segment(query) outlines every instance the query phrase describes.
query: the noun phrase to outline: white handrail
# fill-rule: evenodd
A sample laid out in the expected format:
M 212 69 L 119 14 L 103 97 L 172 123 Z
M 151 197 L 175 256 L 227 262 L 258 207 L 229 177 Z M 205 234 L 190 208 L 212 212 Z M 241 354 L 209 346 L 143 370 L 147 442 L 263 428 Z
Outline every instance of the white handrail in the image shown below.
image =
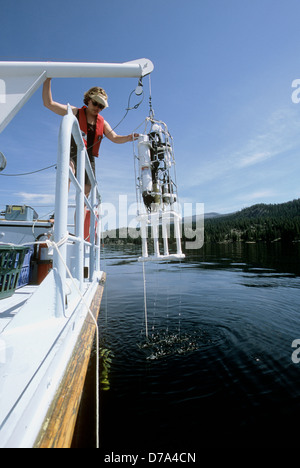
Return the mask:
M 67 115 L 63 117 L 59 134 L 56 188 L 55 217 L 54 234 L 54 241 L 59 247 L 59 254 L 55 249 L 53 255 L 53 267 L 62 288 L 62 298 L 66 298 L 66 273 L 68 240 L 76 244 L 76 258 L 75 269 L 73 277 L 77 280 L 81 291 L 83 291 L 84 281 L 84 267 L 85 249 L 89 250 L 89 280 L 92 281 L 95 271 L 100 271 L 100 236 L 95 235 L 97 219 L 95 211 L 99 212 L 99 207 L 101 198 L 98 189 L 96 178 L 90 167 L 90 163 L 81 134 L 77 118 L 74 115 L 69 105 Z M 67 229 L 68 215 L 68 203 L 69 181 L 73 182 L 76 192 L 75 237 L 70 236 Z M 70 148 L 71 134 L 77 146 L 77 173 L 75 177 L 70 169 Z M 84 238 L 84 224 L 85 204 L 89 207 L 91 216 L 90 231 L 90 242 L 86 242 Z M 91 201 L 88 201 L 84 193 L 86 167 L 89 175 L 91 187 Z M 56 316 L 63 316 L 65 312 L 65 305 L 58 296 L 56 307 Z

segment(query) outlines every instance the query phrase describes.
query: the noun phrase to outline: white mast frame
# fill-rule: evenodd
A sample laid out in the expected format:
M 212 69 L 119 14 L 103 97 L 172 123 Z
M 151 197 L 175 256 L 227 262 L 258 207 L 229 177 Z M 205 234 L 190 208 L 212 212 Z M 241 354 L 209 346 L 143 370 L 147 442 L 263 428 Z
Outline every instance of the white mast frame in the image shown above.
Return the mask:
M 48 78 L 90 78 L 133 77 L 140 78 L 149 74 L 153 71 L 154 67 L 153 63 L 147 59 L 144 58 L 123 63 L 98 63 L 76 62 L 14 62 L 4 61 L 0 62 L 0 134 L 8 124 L 43 83 Z

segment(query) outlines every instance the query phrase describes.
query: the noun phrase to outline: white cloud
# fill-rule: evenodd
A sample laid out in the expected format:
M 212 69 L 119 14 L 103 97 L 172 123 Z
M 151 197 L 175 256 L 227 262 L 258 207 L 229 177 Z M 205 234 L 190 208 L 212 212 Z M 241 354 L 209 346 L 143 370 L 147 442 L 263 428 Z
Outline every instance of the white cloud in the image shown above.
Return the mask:
M 279 156 L 282 160 L 282 164 L 284 168 L 287 153 L 297 151 L 300 146 L 300 119 L 295 109 L 280 109 L 272 113 L 263 126 L 255 129 L 255 124 L 251 130 L 252 136 L 242 142 L 240 138 L 235 138 L 220 150 L 216 150 L 215 154 L 200 155 L 198 158 L 199 163 L 193 166 L 192 164 L 188 166 L 188 173 L 184 167 L 180 178 L 181 182 L 189 187 L 200 187 L 207 183 L 220 181 L 222 185 L 227 178 L 232 187 L 239 183 L 242 176 L 240 171 L 250 167 L 261 172 L 260 164 L 264 163 L 268 163 L 268 177 L 272 177 L 273 166 L 270 166 L 271 160 L 276 158 L 280 164 Z M 192 162 L 193 156 L 189 156 Z
M 267 151 L 265 152 L 260 152 L 244 156 L 241 160 L 239 164 L 239 167 L 245 167 L 247 166 L 256 164 L 266 160 L 267 159 L 271 158 L 273 156 L 271 152 Z
M 55 194 L 39 193 L 18 192 L 18 193 L 14 194 L 25 204 L 44 205 L 53 205 L 55 201 Z
M 259 164 L 269 159 L 273 158 L 297 147 L 298 148 L 300 143 L 299 136 L 299 126 L 300 128 L 299 115 L 294 110 L 288 109 L 280 109 L 271 114 L 265 125 L 256 136 L 248 141 L 241 150 L 237 151 L 234 156 L 236 159 L 238 168 L 243 168 L 252 165 Z
M 268 189 L 264 189 L 266 190 L 261 190 L 255 191 L 251 193 L 245 194 L 240 198 L 244 200 L 245 201 L 252 201 L 257 199 L 259 200 L 263 200 L 263 199 L 276 196 L 277 194 L 274 190 Z

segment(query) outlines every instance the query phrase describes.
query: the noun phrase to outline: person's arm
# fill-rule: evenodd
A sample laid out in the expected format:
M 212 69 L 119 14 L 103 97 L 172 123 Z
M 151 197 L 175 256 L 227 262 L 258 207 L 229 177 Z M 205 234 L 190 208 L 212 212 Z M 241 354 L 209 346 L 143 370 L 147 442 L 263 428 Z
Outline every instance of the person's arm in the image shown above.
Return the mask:
M 51 78 L 47 78 L 44 83 L 43 88 L 43 92 L 42 94 L 44 106 L 55 113 L 63 116 L 67 114 L 67 105 L 61 104 L 57 102 L 54 101 L 52 97 L 51 86 Z M 73 113 L 76 114 L 78 108 L 71 106 Z
M 136 133 L 127 135 L 120 135 L 116 134 L 107 121 L 104 121 L 104 133 L 107 138 L 111 141 L 118 144 L 121 144 L 134 140 L 138 138 L 139 134 Z

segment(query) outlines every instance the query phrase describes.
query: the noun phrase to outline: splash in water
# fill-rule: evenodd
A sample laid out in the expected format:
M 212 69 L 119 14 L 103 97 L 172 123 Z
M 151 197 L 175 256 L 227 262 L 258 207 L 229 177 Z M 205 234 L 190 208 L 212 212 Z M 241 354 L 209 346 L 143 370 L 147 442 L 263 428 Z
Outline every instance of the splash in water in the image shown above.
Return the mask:
M 185 354 L 189 352 L 195 351 L 200 348 L 199 335 L 196 333 L 192 334 L 176 333 L 171 333 L 164 331 L 166 332 L 157 332 L 150 334 L 148 338 L 144 341 L 138 344 L 139 348 L 145 351 L 147 355 L 146 360 L 154 360 L 165 357 L 171 355 L 180 355 Z

